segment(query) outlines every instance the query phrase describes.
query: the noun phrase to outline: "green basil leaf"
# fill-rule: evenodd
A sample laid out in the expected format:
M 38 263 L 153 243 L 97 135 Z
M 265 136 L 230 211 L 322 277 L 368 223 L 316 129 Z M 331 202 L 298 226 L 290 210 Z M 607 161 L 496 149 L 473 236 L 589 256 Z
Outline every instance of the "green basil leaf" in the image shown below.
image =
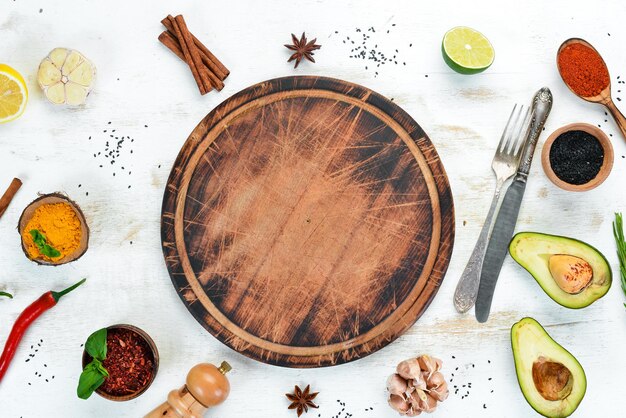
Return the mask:
M 39 230 L 34 229 L 29 231 L 32 237 L 35 244 L 38 248 L 41 254 L 51 258 L 55 258 L 60 256 L 62 254 L 58 250 L 49 245 L 46 238 Z
M 88 338 L 85 344 L 85 349 L 88 354 L 95 359 L 101 360 L 101 361 L 105 359 L 107 354 L 107 329 L 103 328 L 91 334 Z
M 48 244 L 44 244 L 42 248 L 41 249 L 42 254 L 51 258 L 55 258 L 60 256 L 61 254 L 59 251 L 52 247 Z
M 109 373 L 108 372 L 101 362 L 98 361 L 96 365 L 97 370 L 104 376 L 107 377 L 109 377 Z
M 34 229 L 29 231 L 34 241 L 34 242 L 38 247 L 42 245 L 46 242 L 46 238 L 45 237 L 39 230 Z
M 78 397 L 82 399 L 88 399 L 99 386 L 103 384 L 108 375 L 106 376 L 101 373 L 99 369 L 102 366 L 99 360 L 95 359 L 86 366 L 80 376 L 77 391 Z

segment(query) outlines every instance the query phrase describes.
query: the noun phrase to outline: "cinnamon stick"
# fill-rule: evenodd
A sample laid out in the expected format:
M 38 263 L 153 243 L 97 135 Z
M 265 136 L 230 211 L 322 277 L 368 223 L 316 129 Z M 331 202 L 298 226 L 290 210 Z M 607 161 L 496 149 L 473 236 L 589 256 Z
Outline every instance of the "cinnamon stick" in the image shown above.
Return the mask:
M 185 43 L 189 51 L 194 64 L 196 67 L 207 92 L 212 89 L 207 67 L 203 63 L 198 49 L 193 40 L 190 32 L 182 15 L 177 15 L 174 20 L 178 25 L 182 38 L 178 38 L 181 45 Z
M 178 22 L 174 17 L 168 16 L 168 20 L 172 27 L 174 33 L 176 37 L 179 41 L 185 60 L 189 66 L 199 89 L 202 95 L 206 94 L 208 91 L 202 77 L 189 49 L 189 44 L 184 40 L 181 29 Z M 194 45 L 194 51 L 198 51 L 197 50 Z
M 16 193 L 21 188 L 22 184 L 21 180 L 17 178 L 14 178 L 8 188 L 5 192 L 0 199 L 0 216 L 1 218 L 8 207 Z
M 196 47 L 200 50 L 202 57 L 203 61 L 210 70 L 222 81 L 226 79 L 231 72 L 220 62 L 218 58 L 214 56 L 208 48 L 192 34 L 192 38 Z M 170 21 L 171 15 L 169 15 L 160 22 L 171 32 L 174 32 L 173 27 Z
M 169 49 L 181 59 L 181 60 L 186 61 L 179 42 L 176 38 L 170 31 L 165 31 L 159 35 L 159 41 Z M 207 68 L 207 73 L 212 85 L 220 92 L 224 87 L 224 83 L 219 79 L 217 75 Z M 203 62 L 205 62 L 205 57 L 201 50 L 200 52 Z

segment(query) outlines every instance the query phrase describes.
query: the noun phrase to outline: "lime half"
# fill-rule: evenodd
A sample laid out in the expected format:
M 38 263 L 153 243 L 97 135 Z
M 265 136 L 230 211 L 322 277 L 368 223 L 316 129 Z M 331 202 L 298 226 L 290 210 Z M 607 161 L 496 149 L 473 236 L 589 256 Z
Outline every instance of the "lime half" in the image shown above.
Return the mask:
M 495 56 L 495 52 L 489 40 L 481 33 L 469 27 L 455 27 L 448 31 L 444 36 L 442 43 L 442 51 L 445 62 L 455 71 L 462 74 L 474 74 L 479 73 L 487 69 L 493 63 Z

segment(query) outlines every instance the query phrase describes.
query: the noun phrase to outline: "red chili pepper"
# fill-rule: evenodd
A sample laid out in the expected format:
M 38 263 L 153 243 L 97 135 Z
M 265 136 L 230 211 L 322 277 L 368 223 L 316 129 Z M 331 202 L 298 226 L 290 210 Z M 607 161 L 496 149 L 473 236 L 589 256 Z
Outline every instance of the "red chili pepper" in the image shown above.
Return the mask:
M 6 341 L 4 349 L 0 358 L 0 381 L 1 381 L 9 366 L 16 352 L 18 346 L 23 336 L 30 325 L 43 313 L 57 304 L 61 297 L 65 295 L 84 283 L 86 280 L 85 278 L 72 286 L 60 292 L 49 291 L 44 294 L 24 310 L 17 319 Z

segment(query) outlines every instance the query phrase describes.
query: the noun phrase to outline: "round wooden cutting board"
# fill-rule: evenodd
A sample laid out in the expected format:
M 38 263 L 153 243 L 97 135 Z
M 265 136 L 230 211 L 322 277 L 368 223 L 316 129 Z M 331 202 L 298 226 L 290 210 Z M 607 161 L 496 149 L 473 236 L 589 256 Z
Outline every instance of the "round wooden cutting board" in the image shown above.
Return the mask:
M 369 89 L 343 81 L 318 77 L 289 77 L 262 82 L 229 98 L 203 119 L 185 143 L 173 167 L 164 196 L 162 219 L 162 236 L 165 259 L 175 288 L 191 313 L 211 333 L 236 351 L 266 363 L 291 367 L 318 367 L 345 363 L 373 353 L 397 338 L 419 318 L 436 294 L 448 265 L 454 238 L 454 214 L 452 197 L 446 174 L 433 145 L 418 124 L 397 105 Z

